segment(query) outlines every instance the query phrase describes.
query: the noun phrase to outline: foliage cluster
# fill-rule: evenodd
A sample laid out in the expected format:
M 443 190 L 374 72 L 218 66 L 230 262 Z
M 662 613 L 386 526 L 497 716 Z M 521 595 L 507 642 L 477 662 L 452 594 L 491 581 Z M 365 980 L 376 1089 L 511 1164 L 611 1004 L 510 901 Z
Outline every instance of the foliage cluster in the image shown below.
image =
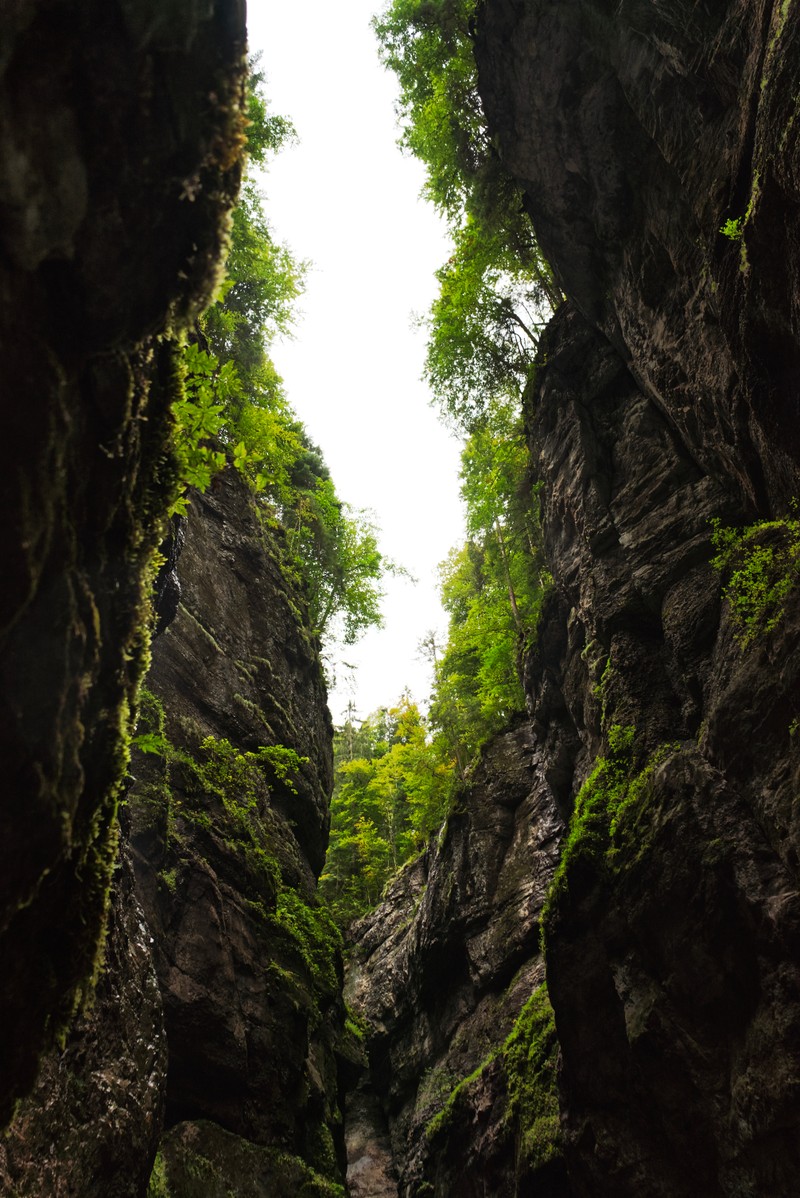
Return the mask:
M 560 302 L 560 292 L 538 247 L 518 186 L 503 168 L 489 138 L 478 92 L 472 37 L 477 0 L 394 0 L 374 22 L 382 60 L 397 76 L 400 87 L 398 113 L 402 129 L 401 145 L 423 162 L 427 171 L 426 195 L 448 221 L 454 238 L 453 255 L 438 273 L 440 293 L 424 323 L 430 336 L 425 374 L 442 409 L 457 427 L 469 431 L 483 412 L 486 397 L 502 393 L 517 394 L 526 377 L 544 311 Z
M 354 510 L 339 499 L 321 453 L 291 409 L 268 351 L 278 335 L 289 335 L 307 267 L 273 238 L 264 210 L 264 201 L 252 172 L 247 174 L 233 219 L 226 277 L 217 300 L 201 319 L 185 351 L 183 392 L 173 406 L 177 451 L 184 485 L 204 490 L 228 459 L 249 479 L 265 518 L 280 523 L 286 530 L 287 563 L 307 589 L 312 625 L 316 633 L 351 643 L 367 628 L 380 623 L 381 577 L 390 566 L 379 551 L 375 527 L 368 513 Z M 263 76 L 255 69 L 251 70 L 247 153 L 252 166 L 264 167 L 271 156 L 295 136 L 291 123 L 268 113 L 262 90 Z M 185 511 L 188 500 L 184 491 L 173 510 Z
M 800 518 L 794 516 L 781 520 L 760 522 L 741 529 L 725 527 L 716 519 L 713 523 L 712 543 L 716 552 L 711 565 L 722 573 L 725 581 L 723 594 L 728 603 L 737 641 L 743 648 L 774 630 L 783 618 L 787 598 L 800 579 Z
M 331 810 L 331 840 L 321 886 L 342 926 L 375 905 L 392 873 L 421 849 L 430 835 L 440 827 L 483 744 L 525 708 L 519 673 L 520 650 L 534 632 L 549 577 L 542 566 L 539 526 L 533 505 L 536 497 L 527 471 L 528 454 L 521 424 L 511 399 L 494 398 L 467 440 L 462 457 L 462 495 L 466 504 L 468 541 L 441 566 L 441 597 L 450 622 L 444 647 L 431 632 L 420 646 L 433 667 L 434 685 L 427 725 L 415 704 L 404 696 L 394 708 L 378 710 L 356 729 L 351 720 L 337 733 L 335 786 Z
M 337 965 L 342 949 L 341 934 L 325 904 L 310 904 L 294 889 L 284 886 L 279 893 L 275 911 L 271 918 L 272 926 L 289 940 L 302 959 L 317 993 L 331 999 L 340 989 Z
M 467 542 L 453 551 L 441 568 L 442 600 L 450 621 L 445 645 L 429 633 L 420 646 L 433 667 L 434 685 L 429 731 L 414 748 L 426 778 L 436 770 L 465 780 L 481 746 L 525 706 L 518 668 L 520 649 L 533 634 L 548 576 L 542 568 L 534 486 L 528 470 L 528 453 L 519 410 L 521 391 L 530 377 L 542 313 L 561 299 L 541 256 L 517 186 L 502 167 L 489 138 L 478 92 L 472 37 L 476 0 L 393 0 L 374 23 L 383 63 L 397 74 L 402 145 L 424 163 L 427 173 L 426 194 L 450 224 L 454 253 L 438 273 L 440 292 L 425 323 L 429 335 L 426 377 L 446 419 L 465 437 L 461 479 L 467 514 Z M 353 893 L 353 911 L 376 900 L 386 879 L 433 823 L 410 815 L 400 822 L 385 798 L 379 812 L 374 803 L 390 790 L 382 780 L 394 766 L 392 752 L 380 767 L 372 758 L 355 759 L 341 769 L 333 810 L 331 866 L 341 901 L 344 876 L 352 879 L 357 858 L 365 867 L 359 894 Z M 428 807 L 441 819 L 454 788 L 452 776 L 447 786 L 436 783 L 437 800 Z M 346 844 L 350 865 L 342 874 L 340 857 Z
M 511 400 L 497 396 L 486 404 L 485 414 L 466 441 L 462 455 L 461 492 L 465 505 L 468 541 L 441 566 L 442 602 L 449 617 L 448 640 L 441 654 L 431 635 L 424 644 L 434 669 L 434 693 L 430 713 L 432 727 L 445 738 L 462 777 L 483 743 L 525 707 L 518 666 L 520 651 L 533 635 L 550 578 L 544 567 L 536 503 L 538 491 L 529 474 L 528 452 L 521 421 Z
M 421 849 L 431 833 L 439 827 L 449 807 L 453 776 L 452 764 L 445 755 L 446 747 L 430 737 L 417 705 L 404 695 L 395 707 L 376 711 L 356 728 L 350 719 L 335 735 L 335 780 L 331 808 L 331 837 L 320 889 L 337 921 L 344 926 L 376 904 L 390 876 Z

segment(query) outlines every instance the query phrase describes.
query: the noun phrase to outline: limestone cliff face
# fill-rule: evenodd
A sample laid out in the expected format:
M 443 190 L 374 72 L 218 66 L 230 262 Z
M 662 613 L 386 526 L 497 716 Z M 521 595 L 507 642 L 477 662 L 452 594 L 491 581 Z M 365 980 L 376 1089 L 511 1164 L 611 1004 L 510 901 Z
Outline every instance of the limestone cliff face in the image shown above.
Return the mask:
M 142 1198 L 163 1123 L 166 1088 L 167 1050 L 162 998 L 152 959 L 152 938 L 134 892 L 133 872 L 125 849 L 113 889 L 104 967 L 90 1011 L 77 1021 L 63 1047 L 45 1056 L 34 1091 L 19 1105 L 11 1125 L 0 1143 L 0 1192 L 18 1198 Z
M 796 81 L 799 31 L 794 1 L 656 6 L 635 1 L 614 7 L 592 0 L 561 4 L 544 1 L 488 0 L 481 12 L 476 51 L 485 108 L 503 161 L 522 184 L 539 240 L 570 300 L 613 345 L 640 385 L 660 406 L 703 470 L 732 488 L 743 503 L 764 511 L 770 501 L 782 507 L 797 488 L 796 400 L 798 284 Z M 739 220 L 740 240 L 719 233 L 726 219 Z
M 440 838 L 390 885 L 379 908 L 354 928 L 347 998 L 367 1021 L 371 1076 L 388 1118 L 401 1195 L 515 1193 L 517 1186 L 536 1185 L 536 1193 L 555 1195 L 563 1193 L 559 1162 L 531 1160 L 521 1148 L 525 1119 L 509 1105 L 508 1060 L 498 1051 L 514 1028 L 524 1006 L 544 980 L 544 965 L 539 952 L 539 924 L 542 906 L 552 878 L 563 825 L 553 805 L 529 729 L 524 726 L 499 737 L 487 747 L 470 786 L 466 787 Z
M 567 1193 L 579 1198 L 793 1195 L 798 1174 L 800 1003 L 797 796 L 800 779 L 800 587 L 792 585 L 778 625 L 748 639 L 737 626 L 712 559 L 711 520 L 739 526 L 774 517 L 749 545 L 775 549 L 797 540 L 784 520 L 798 491 L 798 352 L 800 157 L 797 122 L 800 16 L 797 3 L 605 4 L 598 0 L 485 0 L 475 19 L 480 86 L 497 152 L 520 183 L 540 241 L 568 298 L 544 335 L 536 378 L 524 400 L 533 471 L 542 481 L 542 522 L 553 586 L 524 666 L 530 723 L 518 731 L 536 763 L 536 805 L 523 814 L 529 843 L 561 819 L 572 824 L 543 914 L 545 962 L 532 935 L 508 969 L 496 958 L 480 981 L 470 948 L 492 927 L 492 908 L 474 908 L 465 880 L 493 876 L 492 849 L 453 831 L 388 893 L 383 909 L 358 931 L 353 982 L 371 1026 L 372 1071 L 392 1128 L 402 1194 Z M 527 1090 L 520 1105 L 514 1053 L 527 1017 L 473 1024 L 482 993 L 516 1016 L 513 969 L 529 994 L 544 975 L 560 1044 L 557 1131 L 548 1126 L 542 1035 L 528 1037 Z M 507 771 L 488 752 L 458 821 L 473 819 L 481 785 L 490 782 L 489 818 L 502 821 Z
M 124 770 L 128 714 L 144 663 L 143 616 L 148 566 L 174 482 L 167 414 L 175 383 L 169 334 L 182 328 L 213 288 L 226 216 L 238 188 L 244 60 L 244 6 L 236 0 L 218 0 L 188 7 L 134 0 L 51 3 L 23 0 L 0 11 L 0 333 L 4 437 L 7 461 L 0 484 L 0 552 L 4 566 L 0 607 L 0 742 L 5 788 L 0 819 L 0 1125 L 35 1078 L 40 1052 L 52 1043 L 91 984 L 106 914 L 109 880 L 116 853 L 116 801 Z

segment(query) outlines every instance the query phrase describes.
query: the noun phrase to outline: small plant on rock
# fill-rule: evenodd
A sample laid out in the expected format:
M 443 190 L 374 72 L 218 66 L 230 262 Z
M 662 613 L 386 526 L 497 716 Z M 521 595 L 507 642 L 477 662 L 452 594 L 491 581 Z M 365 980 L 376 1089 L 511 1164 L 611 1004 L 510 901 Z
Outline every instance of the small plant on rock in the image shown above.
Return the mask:
M 787 599 L 800 577 L 800 518 L 794 516 L 783 520 L 763 521 L 741 529 L 723 527 L 718 520 L 713 521 L 712 541 L 716 554 L 711 563 L 725 578 L 723 593 L 729 605 L 731 619 L 738 643 L 743 647 L 773 631 L 783 619 Z

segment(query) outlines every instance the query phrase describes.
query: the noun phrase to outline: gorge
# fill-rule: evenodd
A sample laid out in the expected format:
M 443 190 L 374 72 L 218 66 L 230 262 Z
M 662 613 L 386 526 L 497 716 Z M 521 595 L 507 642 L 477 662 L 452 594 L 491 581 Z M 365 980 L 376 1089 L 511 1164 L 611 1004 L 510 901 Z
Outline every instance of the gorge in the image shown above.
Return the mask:
M 307 585 L 287 567 L 287 536 L 232 461 L 167 524 L 177 487 L 169 412 L 181 384 L 178 343 L 214 295 L 245 142 L 245 11 L 231 0 L 179 6 L 124 0 L 109 5 L 23 0 L 0 13 L 0 319 L 10 458 L 4 473 L 2 683 L 7 790 L 2 819 L 2 1192 L 18 1197 L 283 1198 L 292 1195 L 585 1198 L 792 1198 L 800 1171 L 800 891 L 800 657 L 798 389 L 800 385 L 800 24 L 797 0 L 699 0 L 667 6 L 644 0 L 487 0 L 464 11 L 492 158 L 517 187 L 562 300 L 540 336 L 522 398 L 529 508 L 541 525 L 544 589 L 535 629 L 518 644 L 524 707 L 479 750 L 438 829 L 343 939 L 317 889 L 329 837 L 333 731 Z M 150 593 L 158 616 L 149 646 Z

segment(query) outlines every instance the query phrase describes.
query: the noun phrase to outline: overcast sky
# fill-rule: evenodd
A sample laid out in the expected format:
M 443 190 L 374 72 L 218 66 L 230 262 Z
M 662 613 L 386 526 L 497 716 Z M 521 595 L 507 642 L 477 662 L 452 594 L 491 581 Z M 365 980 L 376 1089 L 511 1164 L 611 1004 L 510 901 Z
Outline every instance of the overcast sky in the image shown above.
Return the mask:
M 417 577 L 417 584 L 389 580 L 384 630 L 372 632 L 342 655 L 357 671 L 339 667 L 329 706 L 337 723 L 351 698 L 360 718 L 380 705 L 392 705 L 406 686 L 421 704 L 428 699 L 431 672 L 418 656 L 417 645 L 428 629 L 447 625 L 438 602 L 436 566 L 463 537 L 463 520 L 458 493 L 459 445 L 439 423 L 421 379 L 425 335 L 411 328 L 411 314 L 426 312 L 436 291 L 433 273 L 451 254 L 444 230 L 432 207 L 418 197 L 424 176 L 420 165 L 397 149 L 394 78 L 381 68 L 369 22 L 380 0 L 348 0 L 341 6 L 322 0 L 293 4 L 249 0 L 250 50 L 261 52 L 271 110 L 293 119 L 301 142 L 281 153 L 266 176 L 267 212 L 276 236 L 313 264 L 294 341 L 276 344 L 273 355 L 293 407 L 323 451 L 341 498 L 357 507 L 372 509 L 381 528 L 381 549 Z

